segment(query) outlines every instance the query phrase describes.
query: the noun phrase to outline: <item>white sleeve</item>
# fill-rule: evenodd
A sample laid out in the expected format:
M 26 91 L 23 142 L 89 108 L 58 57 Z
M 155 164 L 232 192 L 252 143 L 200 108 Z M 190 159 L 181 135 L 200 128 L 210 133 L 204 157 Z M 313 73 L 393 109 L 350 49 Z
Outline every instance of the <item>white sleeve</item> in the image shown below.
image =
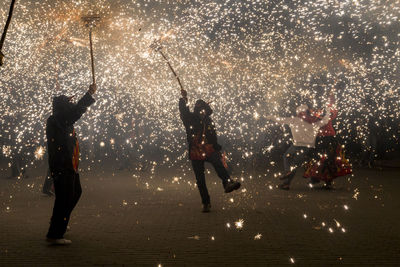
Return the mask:
M 293 124 L 294 122 L 294 118 L 292 117 L 278 117 L 273 119 L 275 120 L 275 121 L 282 124 Z

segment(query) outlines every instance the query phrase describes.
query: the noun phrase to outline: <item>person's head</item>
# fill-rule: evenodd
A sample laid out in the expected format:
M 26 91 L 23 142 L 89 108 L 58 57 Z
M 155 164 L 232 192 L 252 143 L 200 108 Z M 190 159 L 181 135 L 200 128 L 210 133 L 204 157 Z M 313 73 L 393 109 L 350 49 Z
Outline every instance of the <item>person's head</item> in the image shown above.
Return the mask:
M 306 115 L 308 110 L 309 110 L 309 107 L 305 104 L 303 104 L 301 105 L 296 108 L 296 114 L 298 117 L 302 117 Z
M 69 97 L 64 95 L 59 95 L 61 96 L 54 97 L 52 103 L 53 115 L 58 116 L 64 116 L 72 111 L 75 105 L 72 101 L 74 97 L 74 96 Z
M 200 117 L 203 118 L 211 115 L 213 111 L 208 103 L 200 99 L 196 101 L 194 109 L 194 113 Z

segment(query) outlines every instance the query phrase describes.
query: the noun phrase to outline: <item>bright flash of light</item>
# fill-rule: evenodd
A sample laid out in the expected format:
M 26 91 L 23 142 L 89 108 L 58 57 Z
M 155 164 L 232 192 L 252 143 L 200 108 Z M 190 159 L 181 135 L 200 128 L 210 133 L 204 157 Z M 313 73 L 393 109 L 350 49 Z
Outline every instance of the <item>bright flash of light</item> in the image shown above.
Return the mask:
M 40 146 L 38 147 L 37 147 L 34 153 L 36 159 L 39 160 L 43 158 L 45 152 L 45 148 L 41 146 Z
M 254 236 L 254 240 L 260 240 L 262 238 L 262 234 L 259 233 Z
M 239 220 L 235 222 L 235 225 L 236 229 L 242 229 L 244 224 L 244 220 L 243 219 L 239 219 Z

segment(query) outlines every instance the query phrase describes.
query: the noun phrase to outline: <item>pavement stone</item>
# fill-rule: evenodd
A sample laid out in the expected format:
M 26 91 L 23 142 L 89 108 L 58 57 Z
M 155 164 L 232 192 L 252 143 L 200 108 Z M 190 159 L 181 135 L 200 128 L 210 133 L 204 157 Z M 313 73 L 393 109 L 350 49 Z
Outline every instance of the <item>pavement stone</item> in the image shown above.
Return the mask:
M 6 172 L 0 171 L 0 266 L 225 266 L 340 266 L 344 265 L 359 266 L 400 266 L 400 197 L 398 190 L 400 183 L 400 169 L 371 170 L 367 169 L 355 170 L 354 175 L 337 179 L 332 191 L 308 188 L 305 181 L 298 173 L 289 192 L 277 189 L 278 180 L 251 169 L 238 176 L 244 179 L 242 189 L 231 194 L 224 194 L 220 182 L 212 170 L 207 177 L 213 210 L 208 214 L 201 213 L 200 195 L 194 185 L 194 176 L 186 166 L 182 168 L 161 168 L 155 172 L 105 171 L 85 171 L 80 173 L 83 192 L 81 199 L 74 211 L 70 222 L 71 230 L 65 236 L 73 241 L 72 246 L 64 247 L 47 246 L 45 239 L 54 199 L 41 194 L 44 168 L 32 168 L 29 172 L 31 178 L 18 180 L 6 179 Z M 243 227 L 238 230 L 234 224 L 243 219 Z

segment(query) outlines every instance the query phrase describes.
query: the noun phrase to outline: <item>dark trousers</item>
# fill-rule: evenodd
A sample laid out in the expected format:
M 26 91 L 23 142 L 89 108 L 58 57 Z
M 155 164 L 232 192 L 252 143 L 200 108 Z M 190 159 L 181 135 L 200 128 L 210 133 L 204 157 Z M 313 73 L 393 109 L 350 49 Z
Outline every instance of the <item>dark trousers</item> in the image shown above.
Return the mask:
M 222 162 L 221 156 L 220 152 L 215 152 L 205 160 L 192 160 L 192 166 L 195 173 L 197 186 L 200 192 L 201 198 L 203 204 L 210 204 L 210 197 L 207 188 L 205 179 L 205 175 L 204 170 L 205 172 L 204 164 L 206 161 L 212 164 L 217 174 L 222 181 L 223 185 L 225 185 L 230 177 Z
M 67 227 L 70 217 L 72 211 L 76 205 L 81 195 L 82 191 L 80 181 L 79 174 L 70 171 L 61 175 L 56 175 L 53 177 L 55 192 L 55 201 L 49 230 L 47 236 L 49 238 L 53 238 L 58 239 L 63 237 L 66 231 Z
M 23 163 L 22 159 L 20 155 L 16 155 L 12 158 L 11 167 L 11 178 L 14 178 L 23 176 L 25 174 L 25 170 L 23 168 Z
M 298 168 L 303 164 L 307 162 L 310 158 L 310 153 L 312 152 L 313 148 L 304 147 L 291 145 L 287 150 L 284 155 L 283 157 L 284 165 L 286 176 L 283 183 L 286 185 L 290 185 L 290 184 L 294 177 L 296 173 L 297 168 Z
M 42 192 L 45 193 L 51 192 L 51 188 L 53 184 L 53 180 L 50 173 L 50 171 L 48 168 L 45 179 L 43 186 Z
M 319 136 L 316 140 L 316 160 L 320 160 L 319 159 L 318 153 L 326 155 L 326 159 L 323 164 L 323 166 L 321 170 L 321 173 L 325 173 L 327 170 L 332 178 L 333 176 L 336 171 L 336 159 L 337 155 L 336 155 L 338 144 L 337 139 L 333 136 Z M 326 184 L 331 184 L 331 182 L 327 180 Z

